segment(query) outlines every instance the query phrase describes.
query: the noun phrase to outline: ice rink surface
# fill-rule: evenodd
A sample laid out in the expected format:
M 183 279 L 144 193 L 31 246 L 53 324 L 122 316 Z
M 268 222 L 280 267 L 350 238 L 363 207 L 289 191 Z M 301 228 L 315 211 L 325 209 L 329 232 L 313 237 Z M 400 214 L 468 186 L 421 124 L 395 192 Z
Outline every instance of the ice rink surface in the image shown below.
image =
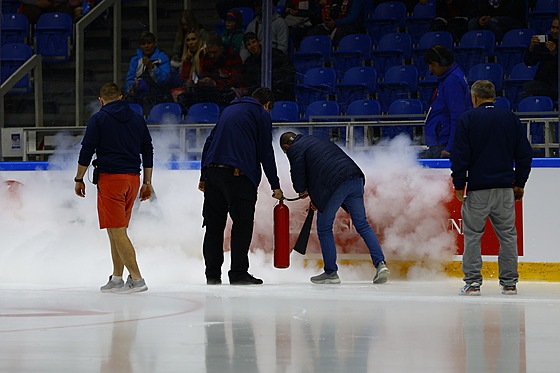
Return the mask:
M 459 279 L 438 279 L 430 281 L 400 280 L 377 286 L 365 281 L 345 281 L 341 271 L 342 285 L 317 285 L 305 282 L 283 283 L 266 283 L 258 286 L 202 285 L 151 286 L 148 292 L 128 295 L 104 294 L 93 286 L 0 285 L 0 372 L 209 372 L 264 372 L 465 372 L 474 373 L 497 372 L 557 372 L 560 365 L 560 283 L 520 282 L 518 296 L 502 296 L 496 281 L 485 281 L 480 298 L 455 295 L 463 282 Z

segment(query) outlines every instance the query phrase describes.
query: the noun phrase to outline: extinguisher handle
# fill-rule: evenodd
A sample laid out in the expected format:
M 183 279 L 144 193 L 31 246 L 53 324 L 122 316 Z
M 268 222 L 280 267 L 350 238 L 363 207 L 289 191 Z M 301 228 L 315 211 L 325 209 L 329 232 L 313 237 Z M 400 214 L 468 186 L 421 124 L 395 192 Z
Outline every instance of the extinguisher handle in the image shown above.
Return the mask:
M 299 197 L 293 198 L 291 198 L 283 197 L 282 200 L 290 201 L 294 201 L 298 200 L 302 198 L 300 195 Z

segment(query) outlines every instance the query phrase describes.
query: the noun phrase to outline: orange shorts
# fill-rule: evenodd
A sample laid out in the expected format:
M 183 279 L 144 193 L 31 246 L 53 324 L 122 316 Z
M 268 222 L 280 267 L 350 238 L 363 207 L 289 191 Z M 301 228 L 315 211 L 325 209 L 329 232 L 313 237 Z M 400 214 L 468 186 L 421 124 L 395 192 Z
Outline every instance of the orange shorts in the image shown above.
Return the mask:
M 98 196 L 97 203 L 100 229 L 109 228 L 117 228 L 128 227 L 131 215 L 132 208 L 140 187 L 140 175 L 136 174 L 112 174 L 102 173 L 99 175 L 98 188 Z

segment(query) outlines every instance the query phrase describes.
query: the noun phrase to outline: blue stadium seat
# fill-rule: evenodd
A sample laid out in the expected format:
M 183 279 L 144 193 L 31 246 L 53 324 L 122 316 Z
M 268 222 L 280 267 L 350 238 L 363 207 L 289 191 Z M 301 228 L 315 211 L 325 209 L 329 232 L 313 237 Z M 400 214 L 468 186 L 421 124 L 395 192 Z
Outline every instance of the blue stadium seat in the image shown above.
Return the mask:
M 191 123 L 213 123 L 213 124 L 217 122 L 220 114 L 220 108 L 217 104 L 213 103 L 196 103 L 191 106 L 188 110 L 186 118 L 186 122 Z
M 535 7 L 535 10 L 529 12 L 528 17 L 530 28 L 534 30 L 536 34 L 547 34 L 550 32 L 550 28 L 554 15 L 558 15 L 558 0 L 537 0 Z
M 423 114 L 423 106 L 422 102 L 418 99 L 399 99 L 392 102 L 389 107 L 388 112 L 389 115 L 402 115 L 402 119 L 419 119 L 407 116 L 413 114 Z M 413 132 L 413 126 L 388 126 L 383 128 L 383 137 L 387 137 L 392 138 L 396 136 L 401 133 L 406 133 L 412 140 Z
M 501 107 L 507 110 L 511 110 L 511 106 L 509 101 L 506 97 L 502 97 L 498 96 L 500 97 L 496 97 L 494 102 L 495 106 Z
M 372 41 L 370 36 L 366 34 L 351 34 L 343 37 L 340 41 L 337 50 L 331 53 L 332 64 L 337 74 L 337 78 L 340 80 L 345 72 L 350 68 L 363 65 L 371 60 Z
M 406 33 L 390 33 L 383 36 L 379 42 L 379 48 L 371 52 L 373 60 L 373 64 L 376 68 L 380 77 L 384 76 L 389 67 L 403 64 L 403 60 L 407 60 L 411 58 L 412 44 L 412 40 L 410 35 Z
M 394 100 L 408 98 L 411 94 L 415 94 L 417 90 L 418 72 L 415 66 L 407 65 L 390 67 L 385 76 L 385 81 L 377 83 L 377 88 L 378 100 L 381 105 L 382 111 L 387 112 L 390 105 Z
M 296 77 L 297 81 L 303 81 L 303 76 L 310 68 L 321 67 L 326 64 L 330 63 L 330 58 L 332 46 L 332 39 L 327 35 L 313 35 L 305 38 L 301 41 L 299 51 L 293 52 L 291 58 L 294 64 L 296 71 Z
M 381 3 L 375 7 L 373 17 L 367 19 L 366 22 L 367 29 L 375 44 L 386 34 L 400 31 L 404 31 L 406 20 L 406 6 L 403 2 L 397 1 L 390 1 L 388 2 Z
M 519 103 L 518 110 L 518 114 L 532 112 L 553 112 L 553 103 L 552 99 L 546 96 L 532 96 L 524 99 Z M 532 144 L 540 144 L 544 143 L 544 123 L 533 123 L 530 128 L 530 139 Z M 529 115 L 533 117 L 536 115 L 534 114 Z
M 9 43 L 27 43 L 30 33 L 29 23 L 27 17 L 22 14 L 2 14 L 1 27 L 1 45 Z
M 325 67 L 313 68 L 307 71 L 305 75 L 303 84 L 297 84 L 294 89 L 298 105 L 301 113 L 303 114 L 310 103 L 317 101 L 326 100 L 327 98 L 335 93 L 336 75 L 334 69 Z
M 146 122 L 155 123 L 161 123 L 163 122 L 171 124 L 176 124 L 180 122 L 182 113 L 181 110 L 181 106 L 177 103 L 161 103 L 153 106 L 150 112 L 149 118 Z
M 468 76 L 469 86 L 473 83 L 478 80 L 489 80 L 494 84 L 497 95 L 504 88 L 502 87 L 503 81 L 503 69 L 501 65 L 496 63 L 483 63 L 473 66 L 469 71 Z
M 441 45 L 446 47 L 447 49 L 452 50 L 453 46 L 453 36 L 450 32 L 446 31 L 432 31 L 425 34 L 421 36 L 417 47 L 413 48 L 412 53 L 413 63 L 417 68 L 421 76 L 425 76 L 428 70 L 428 66 L 424 60 L 424 56 L 427 50 L 432 47 L 436 45 Z
M 504 80 L 505 97 L 510 101 L 513 110 L 517 109 L 518 104 L 521 99 L 522 92 L 522 88 L 525 82 L 533 80 L 538 66 L 526 66 L 522 61 L 513 68 L 511 73 L 510 78 Z
M 40 16 L 37 22 L 34 32 L 34 45 L 36 53 L 42 55 L 44 62 L 63 62 L 69 60 L 71 55 L 71 45 L 73 30 L 73 20 L 68 14 L 55 12 L 53 13 L 45 13 Z
M 1 75 L 1 81 L 2 83 L 8 78 L 24 63 L 33 55 L 32 49 L 29 45 L 21 43 L 9 43 L 2 46 L 0 51 L 1 59 L 1 65 L 0 69 Z M 25 93 L 31 91 L 28 75 L 25 75 L 8 93 Z
M 381 114 L 381 110 L 379 102 L 375 100 L 369 100 L 366 99 L 354 101 L 348 106 L 346 116 L 376 116 Z M 365 138 L 365 130 L 364 126 L 354 126 L 354 144 L 358 146 L 362 145 L 366 147 Z M 364 117 L 359 118 L 350 118 L 354 121 L 366 121 L 377 120 L 380 118 Z M 375 132 L 375 127 L 371 129 Z
M 317 101 L 313 102 L 306 108 L 305 117 L 301 121 L 336 121 L 336 119 L 328 118 L 320 118 L 320 116 L 336 116 L 340 115 L 340 109 L 338 104 L 334 101 L 326 101 Z M 345 135 L 345 128 L 341 127 L 323 127 L 319 126 L 313 128 L 313 135 L 319 137 L 331 139 L 343 138 Z M 319 116 L 319 118 L 313 119 L 312 116 Z
M 274 106 L 270 113 L 273 122 L 297 122 L 299 117 L 299 109 L 297 103 L 293 101 L 278 101 L 274 103 Z
M 481 63 L 486 62 L 485 59 L 494 57 L 495 38 L 494 32 L 487 30 L 475 30 L 466 32 L 461 38 L 460 46 L 455 46 L 453 50 L 456 62 L 464 73 L 468 72 L 472 66 Z
M 136 103 L 129 103 L 129 107 L 134 111 L 142 116 L 143 116 L 143 110 L 141 105 Z
M 422 101 L 425 112 L 429 109 L 433 101 L 435 91 L 438 86 L 438 78 L 428 73 L 423 79 L 418 81 L 417 85 L 418 89 L 418 98 Z
M 414 44 L 418 43 L 421 36 L 429 31 L 431 24 L 433 20 L 436 16 L 436 0 L 428 0 L 425 4 L 417 3 L 414 8 L 411 16 L 406 18 L 406 25 L 408 33 L 411 35 Z
M 525 53 L 530 43 L 531 38 L 535 34 L 533 30 L 529 29 L 515 29 L 507 32 L 504 37 L 501 45 L 496 46 L 495 51 L 497 62 L 501 64 L 504 70 L 505 75 L 510 75 L 513 68 L 518 63 L 523 62 Z
M 342 113 L 346 112 L 346 107 L 352 102 L 356 100 L 367 98 L 368 94 L 371 98 L 375 93 L 377 78 L 377 73 L 375 68 L 368 66 L 363 66 L 361 67 L 353 67 L 345 72 L 342 83 L 336 84 L 336 89 L 337 101 L 341 107 Z

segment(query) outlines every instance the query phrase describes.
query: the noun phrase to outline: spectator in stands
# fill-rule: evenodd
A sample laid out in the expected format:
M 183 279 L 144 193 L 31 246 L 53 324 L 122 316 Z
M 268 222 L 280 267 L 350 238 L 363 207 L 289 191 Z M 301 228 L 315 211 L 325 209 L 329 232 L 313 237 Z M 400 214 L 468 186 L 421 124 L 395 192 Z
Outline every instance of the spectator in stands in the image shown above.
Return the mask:
M 243 43 L 243 37 L 244 33 L 243 28 L 243 19 L 242 15 L 240 11 L 236 9 L 232 9 L 226 13 L 224 18 L 225 30 L 221 36 L 223 41 L 224 47 L 232 49 L 239 54 Z
M 459 43 L 464 33 L 468 31 L 468 21 L 476 15 L 476 0 L 436 0 L 436 17 L 432 22 L 430 29 L 430 31 L 449 31 L 453 36 L 455 43 Z
M 322 22 L 322 20 L 318 9 L 316 0 L 287 0 L 286 5 L 282 13 L 282 15 L 289 29 L 289 35 L 294 44 L 294 48 L 298 49 L 302 39 L 306 37 L 311 28 Z
M 420 154 L 420 158 L 448 158 L 452 152 L 452 148 L 457 118 L 468 109 L 472 108 L 469 86 L 464 74 L 456 63 L 453 53 L 444 46 L 436 45 L 426 51 L 424 61 L 428 64 L 430 73 L 438 78 L 438 83 L 431 106 L 425 121 L 425 139 L 428 150 Z
M 72 0 L 67 1 L 63 0 L 20 0 L 21 6 L 21 13 L 26 16 L 30 24 L 36 24 L 40 16 L 45 13 L 56 12 L 66 13 L 72 17 L 74 17 L 74 9 L 81 6 L 82 1 Z
M 477 15 L 469 20 L 468 27 L 469 31 L 476 30 L 490 30 L 494 32 L 497 42 L 500 42 L 507 31 L 518 28 L 527 28 L 525 3 L 526 2 L 517 0 L 478 0 L 476 6 Z
M 224 19 L 226 13 L 233 8 L 245 7 L 249 8 L 253 8 L 253 0 L 221 0 L 216 3 L 216 9 L 220 19 Z
M 237 97 L 245 96 L 246 90 L 243 85 L 243 64 L 239 55 L 231 49 L 226 49 L 223 44 L 222 38 L 217 35 L 213 35 L 208 38 L 205 52 L 201 59 L 201 72 L 195 85 L 189 90 L 178 96 L 177 100 L 185 114 L 193 104 L 200 102 L 213 102 L 224 107 Z
M 175 37 L 172 61 L 181 61 L 181 57 L 185 54 L 187 48 L 186 43 L 186 38 L 188 33 L 193 31 L 198 33 L 199 37 L 204 41 L 206 41 L 208 37 L 208 34 L 201 24 L 200 25 L 194 15 L 192 10 L 184 10 L 181 16 L 177 31 Z
M 149 115 L 151 108 L 157 103 L 171 101 L 170 89 L 169 85 L 170 79 L 170 62 L 168 56 L 162 51 L 158 49 L 155 35 L 149 32 L 142 32 L 139 41 L 139 48 L 136 55 L 131 59 L 130 66 L 126 78 L 126 83 L 128 95 L 127 100 L 131 102 L 136 102 L 141 104 L 145 115 Z
M 194 31 L 187 34 L 185 39 L 187 48 L 182 57 L 181 79 L 186 89 L 192 89 L 196 84 L 201 73 L 201 61 L 204 57 L 206 47 L 206 43 L 202 39 L 197 32 Z
M 272 42 L 272 47 L 281 50 L 284 54 L 288 54 L 289 31 L 285 20 L 277 13 L 272 9 L 271 21 L 272 35 L 271 34 Z M 256 16 L 251 23 L 247 26 L 246 32 L 251 32 L 255 33 L 260 41 L 262 41 L 262 12 L 263 8 L 262 4 L 262 0 L 254 0 L 254 8 Z M 241 53 L 241 57 L 244 61 L 249 56 L 249 52 L 245 49 L 242 48 Z M 278 0 L 273 0 L 273 5 L 277 4 Z
M 554 100 L 558 100 L 558 30 L 559 24 L 558 17 L 556 16 L 552 20 L 551 31 L 546 42 L 542 43 L 537 35 L 533 36 L 525 56 L 524 61 L 527 66 L 533 66 L 539 64 L 534 79 L 524 84 L 522 92 L 522 98 L 533 96 L 548 96 Z
M 341 39 L 346 35 L 364 32 L 362 5 L 361 0 L 320 0 L 319 2 L 322 8 L 323 23 L 316 26 L 310 31 L 310 35 L 332 35 L 333 47 L 337 47 Z
M 288 100 L 290 101 L 294 100 L 295 68 L 290 58 L 276 48 L 272 48 L 272 90 L 276 101 Z M 250 56 L 244 62 L 243 69 L 244 85 L 248 90 L 249 96 L 256 89 L 261 87 L 261 59 L 262 53 L 261 43 L 253 32 L 245 34 L 243 41 L 246 49 L 250 52 Z

